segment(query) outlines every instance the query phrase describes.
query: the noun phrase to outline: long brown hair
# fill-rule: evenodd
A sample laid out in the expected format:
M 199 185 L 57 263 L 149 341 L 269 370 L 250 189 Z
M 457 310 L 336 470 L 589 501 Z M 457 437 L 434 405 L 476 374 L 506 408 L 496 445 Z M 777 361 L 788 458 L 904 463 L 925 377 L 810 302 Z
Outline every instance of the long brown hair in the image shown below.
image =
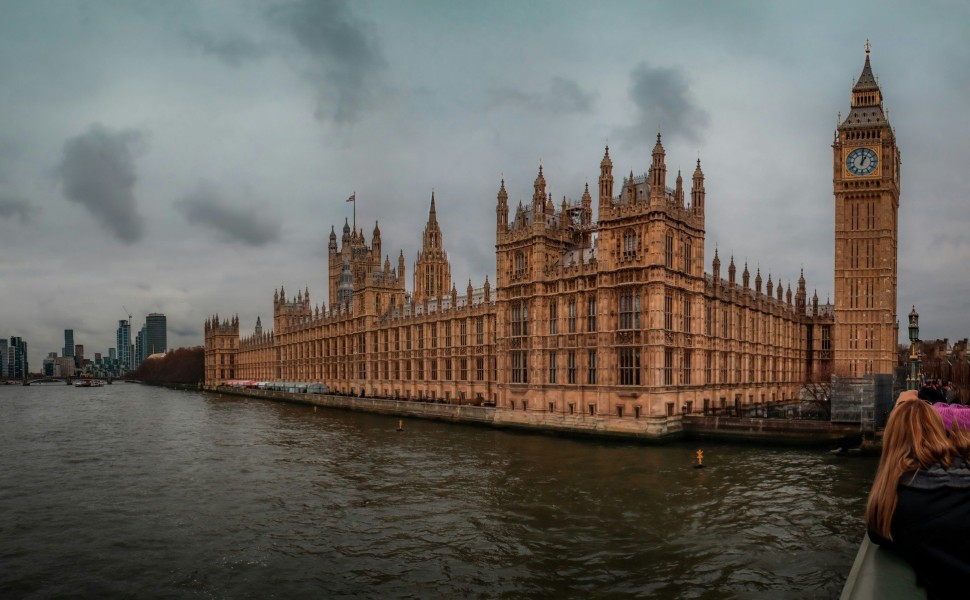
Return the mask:
M 951 442 L 955 454 L 962 457 L 967 464 L 970 464 L 970 432 L 963 428 L 954 420 L 951 429 L 947 432 Z
M 868 527 L 886 539 L 892 539 L 890 529 L 892 519 L 897 503 L 897 487 L 904 474 L 928 468 L 939 462 L 948 468 L 953 448 L 948 438 L 939 414 L 927 403 L 917 400 L 899 402 L 890 414 L 884 433 L 882 453 L 868 501 L 866 516 Z

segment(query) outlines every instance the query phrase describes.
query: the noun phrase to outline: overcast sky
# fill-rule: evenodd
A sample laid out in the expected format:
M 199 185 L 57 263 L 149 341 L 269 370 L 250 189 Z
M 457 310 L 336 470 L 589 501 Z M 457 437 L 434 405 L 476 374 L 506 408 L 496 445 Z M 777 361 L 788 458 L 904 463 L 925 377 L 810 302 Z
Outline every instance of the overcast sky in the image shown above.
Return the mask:
M 239 314 L 243 330 L 250 333 L 258 314 L 271 324 L 273 289 L 309 289 L 313 303 L 326 302 L 328 232 L 352 215 L 347 196 L 357 192 L 357 224 L 369 238 L 377 219 L 391 264 L 403 248 L 410 276 L 433 191 L 457 289 L 494 280 L 495 203 L 502 173 L 513 205 L 530 199 L 539 161 L 555 200 L 579 198 L 587 181 L 594 185 L 607 138 L 616 176 L 646 171 L 659 125 L 667 152 L 669 186 L 681 168 L 688 180 L 699 155 L 707 178 L 706 272 L 717 248 L 722 257 L 794 285 L 800 270 L 823 302 L 833 293 L 832 139 L 838 112 L 848 113 L 851 87 L 862 70 L 866 39 L 903 158 L 899 242 L 899 306 L 902 338 L 911 304 L 918 306 L 923 339 L 970 336 L 970 117 L 970 6 L 964 2 L 632 2 L 204 1 L 84 2 L 0 0 L 0 335 L 26 338 L 34 371 L 48 352 L 62 350 L 64 328 L 73 328 L 88 357 L 114 346 L 117 322 L 133 312 L 136 332 L 150 311 L 167 314 L 170 347 L 201 345 L 206 316 Z

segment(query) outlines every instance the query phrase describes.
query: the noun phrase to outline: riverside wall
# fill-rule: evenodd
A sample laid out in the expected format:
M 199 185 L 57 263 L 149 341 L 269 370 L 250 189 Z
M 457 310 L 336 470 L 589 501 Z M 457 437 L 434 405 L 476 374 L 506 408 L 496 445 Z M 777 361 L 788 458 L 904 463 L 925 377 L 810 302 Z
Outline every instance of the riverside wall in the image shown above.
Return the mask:
M 653 416 L 618 418 L 599 415 L 550 413 L 543 411 L 520 411 L 492 407 L 338 395 L 287 392 L 217 386 L 206 386 L 205 391 L 284 402 L 413 418 L 417 418 L 563 435 L 633 440 L 648 443 L 663 443 L 682 439 L 758 443 L 768 445 L 807 445 L 855 447 L 860 439 L 859 426 L 807 420 L 726 417 L 693 415 Z
M 350 396 L 275 391 L 219 386 L 206 386 L 205 391 L 284 402 L 405 417 L 464 423 L 500 428 L 528 430 L 565 435 L 629 439 L 658 443 L 679 439 L 684 435 L 681 416 L 657 416 L 621 419 L 582 414 L 568 415 L 536 411 L 516 411 L 491 407 Z

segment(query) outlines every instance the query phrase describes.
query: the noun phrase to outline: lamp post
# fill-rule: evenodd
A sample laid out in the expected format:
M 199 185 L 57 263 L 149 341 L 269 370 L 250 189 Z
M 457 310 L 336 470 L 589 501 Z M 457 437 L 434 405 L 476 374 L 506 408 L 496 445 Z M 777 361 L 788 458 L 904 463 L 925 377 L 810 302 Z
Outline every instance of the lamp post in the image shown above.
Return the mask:
M 919 341 L 918 334 L 919 330 L 918 325 L 918 314 L 915 310 L 915 304 L 909 314 L 909 336 L 911 344 L 909 359 L 910 366 L 909 373 L 907 380 L 907 390 L 918 390 L 921 382 L 919 351 L 918 347 Z

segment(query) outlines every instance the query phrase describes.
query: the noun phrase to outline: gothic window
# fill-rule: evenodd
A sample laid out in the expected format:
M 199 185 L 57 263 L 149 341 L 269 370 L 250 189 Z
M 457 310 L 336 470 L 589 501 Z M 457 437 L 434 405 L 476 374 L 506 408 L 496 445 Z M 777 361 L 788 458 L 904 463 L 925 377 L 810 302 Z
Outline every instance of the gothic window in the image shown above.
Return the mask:
M 567 321 L 569 333 L 576 333 L 576 318 L 577 316 L 576 301 L 573 297 L 572 299 L 570 299 L 567 307 L 568 309 L 568 317 Z
M 668 331 L 673 330 L 673 296 L 671 292 L 667 292 L 664 299 L 664 329 Z
M 549 354 L 549 383 L 554 384 L 557 382 L 557 356 L 555 351 L 551 351 Z
M 449 381 L 452 380 L 452 358 L 445 358 L 445 380 Z
M 588 297 L 587 308 L 587 332 L 596 332 L 596 297 L 592 295 Z
M 417 339 L 418 349 L 424 349 L 424 344 L 423 325 L 418 325 L 416 328 L 416 333 Z
M 665 266 L 668 268 L 673 268 L 674 260 L 673 262 L 674 248 L 674 240 L 672 235 L 669 231 L 665 237 L 665 245 L 664 250 Z
M 640 385 L 640 349 L 633 347 L 625 347 L 620 349 L 619 356 L 620 360 L 619 373 L 619 379 L 620 385 Z
M 640 329 L 640 298 L 639 293 L 632 290 L 625 290 L 620 294 L 619 318 L 620 316 L 619 329 L 623 330 Z
M 527 372 L 527 353 L 523 351 L 511 352 L 512 366 L 512 383 L 528 383 Z
M 596 384 L 596 351 L 590 350 L 588 353 L 588 384 L 592 385 Z
M 467 358 L 461 358 L 460 363 L 460 379 L 464 381 L 464 380 L 468 380 Z
M 664 352 L 663 384 L 668 386 L 673 385 L 673 350 L 668 348 Z
M 482 382 L 485 378 L 484 358 L 480 357 L 476 359 L 477 380 Z M 525 366 L 522 367 L 525 368 Z
M 576 384 L 577 378 L 576 359 L 576 355 L 575 351 L 569 351 L 567 355 L 567 379 L 569 384 Z
M 476 331 L 477 345 L 484 345 L 484 322 L 483 317 L 478 317 L 476 321 Z M 525 319 L 527 319 L 527 314 L 524 308 L 523 314 Z
M 623 238 L 623 258 L 629 259 L 635 255 L 637 250 L 637 237 L 636 233 L 632 228 L 625 231 Z
M 464 318 L 460 322 L 460 346 L 467 346 L 467 322 Z
M 686 349 L 683 352 L 682 372 L 681 379 L 681 384 L 690 386 L 691 382 L 692 350 Z
M 686 240 L 684 244 L 684 270 L 687 274 L 691 274 L 693 265 L 692 256 L 692 243 L 690 240 Z
M 514 257 L 514 277 L 520 277 L 524 275 L 525 271 L 525 255 L 521 252 L 517 252 Z
M 552 298 L 549 302 L 549 334 L 557 334 L 558 307 L 557 300 Z
M 690 297 L 685 295 L 683 299 L 682 331 L 686 333 L 691 333 L 691 301 Z

